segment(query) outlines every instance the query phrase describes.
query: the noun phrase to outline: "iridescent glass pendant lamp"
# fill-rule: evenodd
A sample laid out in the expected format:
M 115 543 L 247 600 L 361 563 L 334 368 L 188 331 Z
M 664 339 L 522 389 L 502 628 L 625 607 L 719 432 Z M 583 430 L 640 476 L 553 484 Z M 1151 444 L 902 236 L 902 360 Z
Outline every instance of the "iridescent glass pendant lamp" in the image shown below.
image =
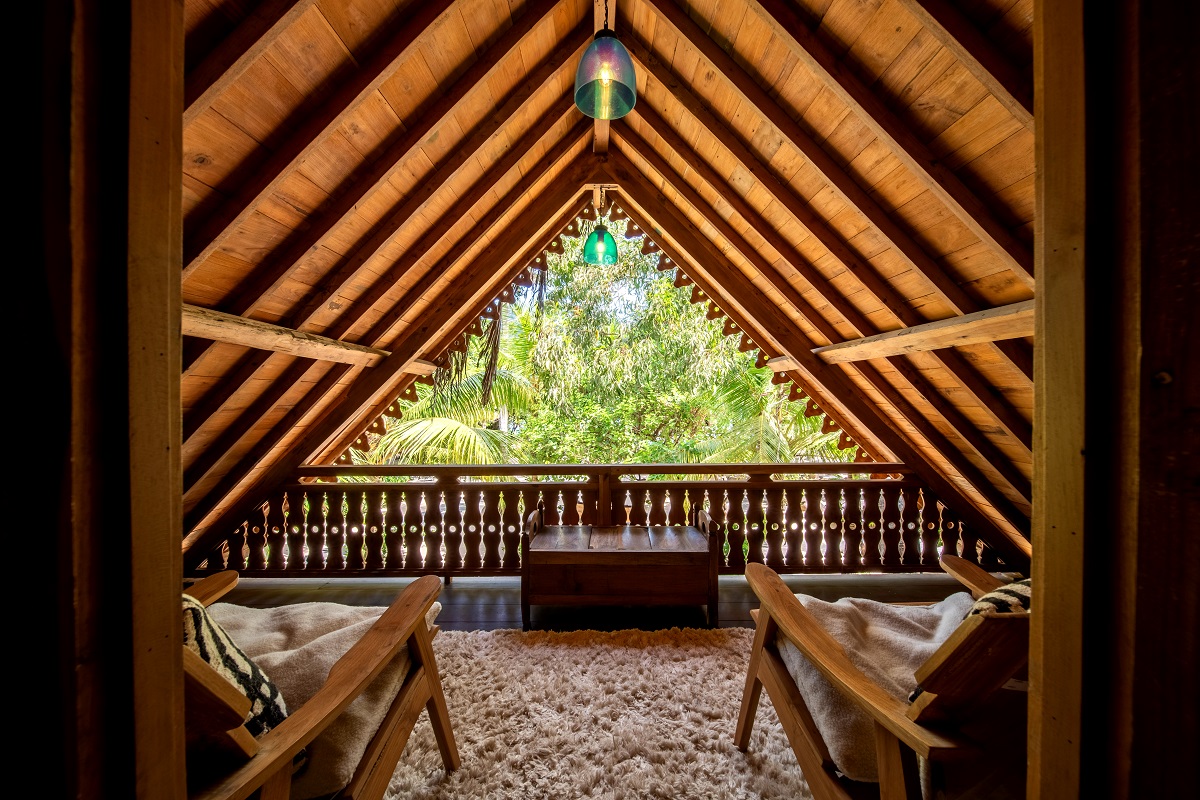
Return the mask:
M 614 120 L 623 117 L 633 109 L 636 101 L 636 79 L 631 58 L 627 50 L 608 27 L 608 8 L 606 0 L 603 29 L 595 33 L 593 42 L 586 49 L 578 66 L 575 80 L 574 101 L 579 110 L 588 117 L 601 120 Z

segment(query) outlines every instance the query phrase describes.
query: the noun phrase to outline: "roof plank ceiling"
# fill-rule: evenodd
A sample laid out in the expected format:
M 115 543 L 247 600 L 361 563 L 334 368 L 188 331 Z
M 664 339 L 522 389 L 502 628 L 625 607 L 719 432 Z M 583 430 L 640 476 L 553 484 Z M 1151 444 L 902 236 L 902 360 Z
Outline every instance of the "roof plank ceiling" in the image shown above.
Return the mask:
M 583 117 L 571 103 L 575 67 L 593 32 L 603 24 L 603 3 L 583 0 L 185 0 L 187 67 L 184 118 L 184 468 L 185 547 L 216 537 L 300 463 L 332 463 L 519 282 L 527 281 L 591 202 L 596 187 L 649 236 L 684 286 L 766 363 L 872 458 L 908 463 L 1006 553 L 1028 557 L 1031 461 L 1034 154 L 1031 94 L 1032 0 L 608 0 L 609 21 L 635 61 L 639 97 L 632 113 L 605 126 Z

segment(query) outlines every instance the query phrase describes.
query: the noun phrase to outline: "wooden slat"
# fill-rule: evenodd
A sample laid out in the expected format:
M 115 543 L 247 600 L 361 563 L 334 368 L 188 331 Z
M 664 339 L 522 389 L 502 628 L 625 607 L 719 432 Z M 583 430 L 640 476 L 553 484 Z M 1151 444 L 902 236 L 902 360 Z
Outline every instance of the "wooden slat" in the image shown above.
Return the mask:
M 353 187 L 332 198 L 320 209 L 308 217 L 304 226 L 265 261 L 221 309 L 245 316 L 278 292 L 284 281 L 298 269 L 307 255 L 330 233 L 353 219 L 360 205 L 387 186 L 397 171 L 403 168 L 428 138 L 456 113 L 474 88 L 515 52 L 538 22 L 555 6 L 554 0 L 541 0 L 536 6 L 531 6 L 521 20 L 496 40 L 420 117 L 419 121 L 385 149 L 371 166 L 365 168 Z M 390 228 L 394 230 L 421 210 L 441 184 L 451 178 L 482 144 L 509 119 L 511 112 L 540 87 L 569 53 L 566 41 L 563 51 L 532 70 L 523 85 L 514 90 L 511 97 L 491 114 L 487 123 L 472 133 L 473 137 L 443 162 L 414 197 L 390 216 Z M 293 315 L 290 326 L 298 328 L 301 315 Z M 582 41 L 583 29 L 570 35 Z M 199 353 L 188 362 L 193 365 L 200 357 Z M 377 247 L 367 247 L 367 252 L 373 252 Z
M 944 167 L 906 125 L 850 71 L 842 66 L 818 37 L 811 31 L 794 9 L 779 0 L 750 0 L 752 7 L 771 23 L 774 33 L 793 42 L 795 50 L 807 67 L 822 78 L 828 88 L 863 120 L 880 139 L 888 143 L 891 150 L 946 207 L 979 238 L 988 243 L 1005 262 L 1020 281 L 1030 288 L 1034 285 L 1032 256 L 1030 252 L 979 198 L 974 195 L 953 172 Z M 669 0 L 647 0 L 663 4 Z
M 578 120 L 568 133 L 550 147 L 536 165 L 520 178 L 511 190 L 476 221 L 472 233 L 489 230 L 514 206 L 519 202 L 538 180 L 560 170 L 586 127 L 584 118 L 573 108 L 569 108 L 563 118 Z M 390 332 L 426 295 L 476 243 L 476 237 L 468 234 L 446 251 L 435 265 L 407 290 L 402 302 L 392 306 L 366 333 L 366 339 L 383 343 Z M 452 209 L 451 217 L 459 210 L 465 220 L 471 207 L 487 194 L 493 191 L 494 180 L 487 180 L 501 170 L 511 169 L 519 159 L 507 158 L 499 161 L 479 183 L 474 192 L 463 196 Z M 417 246 L 415 254 L 418 258 L 424 257 L 425 249 Z M 524 141 L 525 147 L 534 144 L 529 137 Z
M 214 100 L 243 75 L 249 66 L 297 19 L 315 4 L 315 0 L 266 0 L 253 8 L 233 33 L 223 39 L 218 46 L 186 75 L 185 84 L 183 123 L 184 128 L 209 108 Z
M 794 269 L 801 274 L 818 295 L 817 307 L 832 307 L 863 335 L 876 334 L 880 328 L 859 313 L 856 307 L 813 265 L 763 221 L 755 224 L 761 217 L 738 192 L 716 173 L 701 155 L 690 147 L 651 111 L 635 112 L 634 117 L 645 115 L 646 121 L 692 170 L 705 181 L 750 224 L 751 228 Z M 982 409 L 986 411 L 1028 450 L 1031 439 L 1030 423 L 1002 396 L 988 391 L 990 387 L 979 375 L 976 369 L 954 350 L 938 354 L 939 360 Z M 862 283 L 867 292 L 877 297 L 899 319 L 911 325 L 923 320 L 902 299 L 895 296 L 886 283 L 874 273 L 870 266 L 861 265 L 851 254 L 851 265 L 846 265 Z M 970 443 L 992 463 L 1004 463 L 981 437 L 968 433 L 973 426 L 962 424 L 965 419 L 954 411 L 946 411 L 947 403 L 940 394 L 926 390 L 922 392 L 960 431 L 966 431 Z M 913 386 L 925 386 L 928 381 L 906 365 L 896 364 Z M 649 159 L 653 159 L 654 151 L 631 131 L 623 134 Z M 1028 498 L 1027 479 L 1009 471 L 1010 484 Z M 839 333 L 828 327 L 821 331 L 831 342 L 837 340 Z
M 258 165 L 244 185 L 228 200 L 203 220 L 185 221 L 186 230 L 183 277 L 185 281 L 266 198 L 281 187 L 284 180 L 342 124 L 348 116 L 393 75 L 417 47 L 439 17 L 453 4 L 453 0 L 437 0 L 419 5 L 371 58 L 299 125 L 262 164 Z
M 906 10 L 924 25 L 942 45 L 952 52 L 1007 110 L 1027 128 L 1033 128 L 1032 85 L 972 22 L 947 0 L 900 0 Z
M 687 272 L 705 291 L 716 297 L 735 298 L 743 317 L 739 322 L 745 330 L 757 331 L 754 340 L 773 343 L 781 352 L 792 356 L 804 365 L 804 384 L 820 401 L 825 412 L 838 414 L 838 422 L 860 442 L 886 443 L 887 449 L 899 455 L 943 496 L 960 498 L 960 503 L 948 502 L 973 517 L 972 522 L 992 534 L 988 537 L 1014 564 L 1023 564 L 1028 560 L 1029 544 L 1018 528 L 1001 528 L 976 508 L 975 501 L 944 477 L 923 452 L 905 439 L 875 407 L 866 403 L 840 372 L 833 372 L 801 344 L 806 340 L 778 308 L 753 290 L 744 288 L 742 281 L 729 277 L 737 269 L 728 264 L 723 255 L 705 239 L 692 233 L 690 224 L 678 219 L 669 206 L 656 197 L 655 189 L 631 167 L 620 168 L 620 158 L 612 162 L 622 190 L 631 199 L 633 208 L 625 208 L 645 231 L 660 229 L 658 220 L 669 220 L 668 229 L 689 254 L 702 253 L 704 257 L 670 253 L 680 264 L 694 264 Z M 725 277 L 714 279 L 708 270 L 700 271 L 697 260 L 714 265 L 724 265 Z M 1009 512 L 1008 519 L 1019 518 L 1021 514 Z M 985 480 L 981 492 L 991 485 Z M 645 208 L 654 208 L 652 217 Z M 869 438 L 858 431 L 869 431 Z M 753 321 L 747 328 L 746 317 Z
M 1014 304 L 971 314 L 821 347 L 812 350 L 828 363 L 842 363 L 993 341 L 1034 335 L 1034 300 Z
M 185 588 L 184 592 L 206 607 L 217 601 L 237 585 L 239 578 L 238 572 L 234 570 L 224 570 L 204 578 Z
M 626 142 L 659 174 L 661 180 L 697 213 L 755 268 L 758 274 L 764 276 L 786 301 L 794 309 L 823 336 L 830 338 L 838 336 L 837 330 L 795 290 L 761 254 L 749 246 L 724 218 L 712 212 L 698 194 L 638 136 L 629 129 L 621 129 L 616 140 L 624 147 Z M 993 443 L 979 432 L 954 404 L 928 382 L 925 376 L 900 357 L 895 357 L 889 362 L 989 465 L 998 472 L 1026 504 L 1030 497 L 1029 481 Z M 1026 515 L 1018 511 L 987 485 L 987 481 L 944 436 L 932 430 L 922 415 L 915 424 L 924 426 L 926 436 L 939 443 L 939 448 L 960 470 L 977 477 L 973 483 L 1000 508 L 1010 509 L 1005 515 L 1022 531 L 1027 527 Z M 795 254 L 789 246 L 767 232 L 768 241 L 817 288 L 822 284 L 820 275 Z M 874 330 L 841 296 L 831 295 L 822 299 L 861 329 Z M 872 369 L 861 365 L 859 371 L 882 391 L 894 398 L 897 393 Z M 758 218 L 731 192 L 727 197 L 729 203 L 753 220 Z M 703 174 L 708 168 L 698 163 L 694 169 Z
M 372 367 L 388 355 L 387 351 L 311 334 L 184 303 L 182 317 L 182 331 L 184 335 L 198 337 L 312 359 Z
M 185 646 L 182 650 L 184 674 L 186 734 L 189 741 L 227 749 L 244 760 L 257 752 L 257 742 L 243 726 L 251 711 L 251 702 L 247 695 L 191 649 Z
M 196 488 L 202 479 L 226 457 L 235 443 L 248 433 L 264 414 L 274 409 L 281 392 L 286 391 L 297 377 L 295 370 L 308 369 L 303 365 L 297 365 L 286 379 L 277 380 L 264 398 L 240 415 L 237 423 L 222 434 L 222 447 L 210 446 L 202 457 L 192 464 L 185 476 L 185 499 L 189 499 L 191 506 L 185 524 L 195 528 L 197 518 L 213 509 L 205 499 L 188 498 L 188 492 Z M 479 222 L 477 230 L 486 230 L 496 223 L 499 219 L 568 153 L 571 147 L 569 139 L 549 151 L 534 169 L 530 170 Z M 409 293 L 409 304 L 396 308 L 379 320 L 365 336 L 368 341 L 380 338 L 406 314 L 423 292 L 423 287 L 434 282 L 474 245 L 475 239 L 470 236 L 457 243 Z M 345 369 L 332 371 L 313 389 L 304 403 L 294 405 L 285 418 L 299 419 L 298 411 L 310 409 L 327 392 L 331 391 L 345 374 Z M 250 452 L 261 457 L 276 445 L 286 430 L 277 425 L 268 438 L 260 441 Z M 465 217 L 476 198 L 464 198 L 447 212 L 446 219 L 456 222 Z M 409 352 L 407 358 L 399 364 L 395 374 L 402 374 L 405 364 L 418 354 L 418 350 Z M 338 321 L 348 329 L 356 317 L 346 314 Z M 585 132 L 581 118 L 572 135 L 577 140 Z M 225 478 L 217 485 L 227 492 L 229 478 Z M 243 453 L 238 462 L 244 464 L 252 459 Z M 376 416 L 377 412 L 363 423 L 363 428 Z M 388 405 L 395 398 L 393 393 L 383 405 Z M 417 257 L 423 256 L 425 249 L 420 247 Z M 522 152 L 519 148 L 514 157 L 518 157 Z
M 815 205 L 800 198 L 770 163 L 762 161 L 757 152 L 735 134 L 724 120 L 688 88 L 685 81 L 676 76 L 629 30 L 623 28 L 622 34 L 638 69 L 654 76 L 705 130 L 710 132 L 759 183 L 767 191 L 865 286 L 869 287 L 882 303 L 908 326 L 924 322 L 893 287 L 874 276 L 874 268 L 856 254 L 850 243 L 823 218 Z M 939 296 L 961 314 L 983 309 L 902 227 L 892 220 L 871 194 L 861 187 L 772 100 L 764 113 L 797 150 L 810 159 L 811 166 L 850 207 L 857 210 L 915 271 L 933 285 Z M 1014 344 L 997 346 L 1027 377 L 1032 375 L 1032 358 L 1024 347 Z M 654 119 L 654 113 L 646 108 L 637 112 L 647 119 Z M 669 130 L 665 124 L 653 124 L 656 130 Z M 740 76 L 739 81 L 744 84 L 750 79 Z
M 534 124 L 517 146 L 509 149 L 479 180 L 474 191 L 459 197 L 406 252 L 372 283 L 350 308 L 344 311 L 326 333 L 335 338 L 353 329 L 374 306 L 400 283 L 411 269 L 426 259 L 428 252 L 453 230 L 461 225 L 471 209 L 493 184 L 520 162 L 548 130 L 552 129 L 560 120 L 552 112 Z M 305 309 L 293 319 L 293 325 L 308 325 L 322 303 L 327 302 L 341 287 L 338 281 L 348 282 L 357 272 L 357 264 L 363 263 L 387 243 L 394 230 L 383 229 L 363 243 L 361 257 L 353 253 L 350 263 L 337 280 L 329 278 L 330 287 L 317 290 Z M 215 389 L 210 392 L 214 399 L 204 410 L 211 414 L 220 408 L 219 398 L 230 399 L 247 378 L 246 373 L 253 364 L 247 364 L 246 368 L 234 371 Z M 522 185 L 529 186 L 539 171 L 535 170 L 522 179 Z M 367 341 L 373 341 L 369 332 L 362 337 Z M 412 289 L 417 292 L 431 280 Z M 405 308 L 416 300 L 410 297 Z M 203 420 L 195 420 L 197 429 Z M 193 414 L 198 416 L 201 409 L 196 409 Z
M 345 449 L 346 443 L 337 437 L 339 432 L 345 438 L 345 429 L 352 431 L 351 441 L 359 435 L 349 414 L 346 418 L 323 418 L 310 427 L 248 485 L 241 485 L 256 464 L 274 446 L 261 442 L 254 448 L 255 458 L 243 457 L 237 469 L 230 470 L 185 519 L 185 528 L 194 533 L 186 543 L 185 559 L 197 563 L 206 555 L 206 547 L 219 537 L 227 524 L 236 525 L 235 519 L 244 519 L 249 510 L 243 506 L 247 497 L 260 497 L 289 477 L 300 464 L 312 460 L 316 452 L 332 458 Z M 344 407 L 358 410 L 365 427 L 393 398 L 387 392 L 400 368 L 412 358 L 423 352 L 431 342 L 456 337 L 474 309 L 476 317 L 500 286 L 526 266 L 524 262 L 503 272 L 477 270 L 469 280 L 460 281 L 432 305 L 387 359 L 368 374 L 362 376 L 340 397 Z M 558 185 L 550 189 L 531 204 L 523 224 L 510 229 L 490 247 L 490 257 L 501 263 L 541 234 L 547 220 L 557 216 L 577 198 L 582 175 L 589 166 L 577 163 Z M 220 507 L 222 513 L 212 524 L 198 530 L 208 517 Z M 226 496 L 235 486 L 241 490 L 235 497 Z M 494 291 L 482 299 L 489 286 Z

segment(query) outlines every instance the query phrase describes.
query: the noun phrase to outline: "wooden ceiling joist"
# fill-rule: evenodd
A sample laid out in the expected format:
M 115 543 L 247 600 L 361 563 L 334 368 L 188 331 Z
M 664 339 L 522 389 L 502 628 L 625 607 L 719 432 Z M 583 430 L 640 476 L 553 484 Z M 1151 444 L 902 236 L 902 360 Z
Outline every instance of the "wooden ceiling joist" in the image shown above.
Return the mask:
M 622 128 L 616 134 L 617 143 L 624 147 L 627 143 L 633 153 L 644 159 L 678 198 L 699 215 L 753 265 L 757 273 L 769 282 L 805 320 L 831 341 L 839 336 L 838 330 L 781 275 L 778 269 L 745 241 L 728 220 L 716 213 L 693 188 L 642 139 L 630 129 Z M 1030 499 L 1029 479 L 996 446 L 914 367 L 902 358 L 890 358 L 890 365 L 898 371 L 910 385 L 948 421 L 958 435 L 1001 475 L 1026 507 Z M 724 198 L 746 218 L 751 230 L 766 240 L 794 270 L 800 273 L 820 295 L 827 284 L 821 274 L 777 235 L 752 221 L 759 219 L 734 191 L 723 191 Z M 859 331 L 875 331 L 876 327 L 839 295 L 828 293 L 821 296 L 821 303 L 836 310 Z M 697 164 L 682 153 L 683 162 L 693 164 L 693 170 L 721 186 L 721 182 L 703 162 Z M 871 380 L 878 385 L 885 380 L 880 376 Z
M 579 118 L 578 112 L 569 111 L 561 118 L 551 113 L 535 124 L 529 135 L 521 138 L 519 146 L 512 148 L 483 175 L 478 183 L 480 190 L 463 196 L 441 214 L 432 226 L 355 301 L 351 310 L 343 314 L 327 332 L 333 339 L 346 335 L 378 301 L 394 288 L 408 273 L 425 259 L 425 254 L 455 228 L 462 224 L 485 190 L 522 160 L 554 125 L 573 116 Z M 316 288 L 306 302 L 305 312 L 290 319 L 294 326 L 309 324 L 321 304 L 336 296 L 358 271 L 357 267 L 345 269 L 338 281 Z M 570 139 L 553 146 L 537 167 L 521 178 L 518 186 L 526 190 L 558 160 L 562 158 L 570 147 Z M 371 238 L 351 254 L 347 264 L 363 263 L 376 254 L 396 231 L 390 227 Z M 228 380 L 209 391 L 213 396 L 229 399 L 240 383 Z M 205 408 L 212 414 L 220 405 L 210 401 Z M 190 427 L 194 430 L 199 426 L 194 423 Z
M 732 276 L 738 270 L 726 261 L 722 253 L 684 219 L 677 217 L 672 205 L 633 169 L 613 163 L 614 177 L 629 202 L 625 209 L 646 230 L 663 230 L 663 221 L 670 237 L 678 241 L 683 251 L 671 254 L 681 265 L 691 264 L 689 274 L 698 285 L 733 306 L 748 320 L 742 324 L 759 340 L 772 343 L 780 352 L 801 362 L 805 386 L 820 398 L 821 407 L 834 415 L 837 422 L 860 441 L 878 442 L 879 458 L 902 461 L 912 467 L 952 505 L 967 507 L 971 523 L 977 525 L 1006 557 L 1018 562 L 1028 559 L 1027 517 L 1016 511 L 1002 494 L 986 489 L 991 484 L 967 463 L 966 470 L 1001 507 L 996 509 L 1005 522 L 977 512 L 961 486 L 945 477 L 891 420 L 881 415 L 876 407 L 863 400 L 860 392 L 836 369 L 819 361 L 805 346 L 805 341 L 788 318 L 747 283 Z
M 578 112 L 573 113 L 579 120 L 575 128 L 574 139 L 561 140 L 545 154 L 536 167 L 525 174 L 509 193 L 476 222 L 475 233 L 458 242 L 410 291 L 407 302 L 376 321 L 363 339 L 381 344 L 388 333 L 420 298 L 423 291 L 473 247 L 478 235 L 488 230 L 525 198 L 537 181 L 543 179 L 573 150 L 577 148 L 587 130 Z M 222 433 L 222 440 L 240 440 L 268 413 L 274 409 L 275 402 L 254 405 L 240 414 L 236 422 Z M 301 365 L 294 365 L 273 383 L 266 395 L 276 401 L 305 368 Z M 343 314 L 335 328 L 340 335 L 354 326 L 370 309 L 370 304 L 359 301 L 356 312 Z M 464 197 L 443 216 L 454 221 L 453 227 L 463 220 L 478 201 L 477 197 Z M 190 490 L 196 487 L 203 476 L 217 464 L 205 462 L 208 470 L 203 472 L 191 465 L 184 475 L 193 479 L 185 484 L 185 509 L 193 500 Z M 308 408 L 321 403 L 323 395 L 311 390 L 305 401 L 294 405 L 298 408 Z M 427 250 L 418 248 L 413 255 L 406 253 L 401 262 L 419 260 Z M 406 272 L 405 268 L 398 270 L 400 276 L 392 275 L 391 286 Z M 333 390 L 337 380 L 323 384 L 326 392 Z M 232 443 L 219 451 L 226 452 L 233 449 Z M 343 370 L 337 373 L 339 379 L 345 374 Z M 406 361 L 396 367 L 401 370 Z
M 1034 336 L 1034 301 L 1030 300 L 1005 306 L 898 330 L 816 348 L 812 351 L 828 363 L 844 363 L 974 344 L 1012 338 Z
M 799 369 L 799 362 L 791 356 L 782 355 L 767 359 L 766 366 L 778 373 L 794 371 Z
M 1032 89 L 1032 79 L 1015 68 L 1010 60 L 949 0 L 899 0 L 906 11 L 914 17 L 954 55 L 1023 126 L 1032 130 L 1034 125 Z
M 857 254 L 852 244 L 845 239 L 803 199 L 797 196 L 784 179 L 720 118 L 637 37 L 633 29 L 623 29 L 624 40 L 637 66 L 651 76 L 733 155 L 739 164 L 758 180 L 760 186 L 770 194 L 865 286 L 869 286 L 884 305 L 907 326 L 923 322 L 903 298 L 875 274 L 874 268 Z M 861 214 L 882 238 L 920 275 L 927 279 L 940 298 L 958 313 L 971 313 L 984 307 L 967 293 L 952 276 L 861 187 L 769 97 L 759 97 L 759 102 L 768 104 L 769 116 L 777 128 L 812 165 L 847 204 Z M 1022 343 L 1001 343 L 996 346 L 1028 380 L 1033 375 L 1032 354 Z M 657 117 L 652 110 L 641 108 L 637 112 L 649 120 Z M 669 126 L 661 119 L 655 130 L 668 130 Z M 754 82 L 744 74 L 738 80 L 743 84 Z M 727 68 L 741 70 L 735 63 Z
M 184 0 L 189 70 L 184 79 L 183 300 L 183 463 L 185 527 L 211 538 L 299 464 L 339 458 L 422 380 L 484 315 L 491 319 L 529 280 L 525 267 L 544 266 L 573 218 L 599 218 L 586 197 L 603 186 L 607 217 L 648 233 L 646 249 L 748 351 L 843 443 L 882 460 L 904 460 L 1014 564 L 1027 562 L 1034 333 L 1016 312 L 1034 293 L 1028 252 L 1035 197 L 1029 100 L 1030 0 L 1018 0 L 996 25 L 994 10 L 938 0 L 830 4 L 771 0 L 637 0 L 536 0 L 517 6 L 444 0 L 426 4 L 280 0 L 216 6 Z M 573 106 L 570 75 L 607 11 L 608 24 L 630 51 L 639 74 L 638 103 L 626 119 L 609 123 L 585 118 Z
M 535 26 L 547 16 L 556 4 L 554 0 L 542 0 L 528 8 L 523 16 L 482 54 L 481 58 L 460 76 L 401 137 L 387 147 L 355 183 L 314 213 L 301 231 L 260 265 L 221 310 L 241 315 L 251 313 L 276 294 L 288 279 L 328 234 L 352 218 L 360 204 L 384 187 L 435 131 L 449 120 L 480 81 L 486 79 L 507 59 L 513 57 Z M 573 63 L 578 54 L 570 50 L 571 43 L 584 47 L 588 29 L 582 23 L 565 37 L 566 47 L 556 50 L 529 71 L 526 78 L 488 118 L 473 130 L 469 138 L 429 175 L 422 188 L 392 213 L 388 222 L 377 227 L 394 231 L 421 211 L 434 193 L 473 157 L 488 139 L 507 124 L 529 97 L 546 86 L 557 71 Z M 198 354 L 185 359 L 185 370 L 199 358 Z M 294 312 L 290 324 L 297 328 L 300 324 Z
M 428 354 L 439 354 L 434 356 L 438 363 L 414 359 L 418 363 L 431 365 L 435 370 L 441 362 L 441 355 L 454 348 L 456 343 L 462 342 L 460 352 L 466 352 L 467 346 L 464 338 L 469 335 L 482 335 L 482 328 L 475 329 L 477 320 L 473 320 L 466 329 L 456 332 L 452 329 L 425 349 Z M 512 260 L 512 264 L 527 264 L 526 269 L 531 270 L 540 268 L 533 266 L 534 260 L 539 254 L 543 254 L 554 241 L 559 241 L 562 233 L 555 233 L 549 241 L 542 239 L 534 239 L 517 258 Z M 578 219 L 579 209 L 569 206 L 547 230 L 560 231 Z M 340 447 L 343 455 L 349 447 L 342 444 L 352 438 L 356 441 L 362 435 L 352 437 L 353 428 L 349 428 L 338 441 L 330 445 L 326 452 L 337 451 Z M 402 397 L 413 380 L 405 379 L 397 387 Z M 386 404 L 386 408 L 377 415 L 376 419 L 388 414 L 394 406 L 394 401 Z M 362 426 L 361 420 L 365 417 L 359 417 L 359 424 L 366 431 L 370 426 Z
M 393 75 L 418 47 L 440 16 L 453 4 L 455 0 L 433 0 L 415 6 L 416 10 L 405 19 L 398 20 L 393 33 L 359 69 L 298 126 L 293 129 L 290 136 L 264 159 L 245 171 L 241 185 L 227 201 L 223 202 L 202 220 L 191 218 L 185 220 L 184 279 L 223 243 L 232 230 L 244 222 L 266 197 L 280 188 L 284 180 L 332 134 L 345 122 L 350 112 L 379 90 L 380 86 Z
M 949 208 L 959 220 L 1002 257 L 1017 279 L 1030 289 L 1034 288 L 1032 249 L 1016 237 L 987 204 L 982 201 L 954 173 L 937 159 L 905 123 L 880 100 L 851 70 L 846 68 L 810 28 L 802 16 L 784 0 L 748 0 L 748 6 L 770 25 L 775 34 L 792 43 L 792 47 L 806 67 L 823 79 L 826 86 L 866 124 L 918 178 L 922 184 Z M 662 7 L 672 0 L 646 0 Z
M 378 367 L 362 375 L 339 398 L 341 405 L 353 412 L 344 417 L 327 417 L 305 431 L 302 437 L 288 446 L 285 454 L 256 474 L 252 468 L 269 450 L 260 443 L 253 452 L 237 470 L 231 470 L 222 481 L 223 490 L 207 494 L 205 506 L 194 508 L 185 529 L 194 531 L 185 546 L 185 562 L 199 563 L 207 553 L 207 548 L 248 514 L 247 507 L 217 505 L 215 498 L 225 498 L 243 480 L 250 484 L 240 496 L 249 498 L 291 476 L 299 465 L 317 459 L 321 453 L 334 457 L 359 435 L 357 425 L 364 420 L 368 423 L 388 405 L 402 367 L 437 339 L 456 336 L 464 323 L 480 312 L 502 285 L 508 284 L 527 262 L 517 259 L 530 240 L 543 240 L 547 232 L 561 229 L 553 223 L 567 214 L 577 214 L 581 196 L 579 190 L 593 167 L 590 163 L 578 162 L 563 172 L 563 182 L 550 188 L 532 203 L 523 222 L 508 229 L 494 241 L 487 255 L 498 270 L 475 270 L 423 314 L 403 343 Z M 499 269 L 500 264 L 516 264 L 504 270 Z

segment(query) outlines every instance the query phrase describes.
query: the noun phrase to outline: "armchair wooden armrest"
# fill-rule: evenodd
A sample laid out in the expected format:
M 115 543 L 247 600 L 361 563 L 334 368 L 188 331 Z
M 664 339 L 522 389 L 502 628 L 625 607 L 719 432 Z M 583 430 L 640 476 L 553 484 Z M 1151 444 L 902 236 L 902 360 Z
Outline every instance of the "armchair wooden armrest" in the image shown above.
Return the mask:
M 220 572 L 207 576 L 186 587 L 183 591 L 206 607 L 217 601 L 236 586 L 240 576 L 236 570 L 225 570 Z
M 980 597 L 1005 585 L 1004 581 L 975 564 L 961 557 L 953 555 L 943 555 L 940 560 L 941 567 L 946 572 L 954 577 L 969 590 L 976 600 Z

